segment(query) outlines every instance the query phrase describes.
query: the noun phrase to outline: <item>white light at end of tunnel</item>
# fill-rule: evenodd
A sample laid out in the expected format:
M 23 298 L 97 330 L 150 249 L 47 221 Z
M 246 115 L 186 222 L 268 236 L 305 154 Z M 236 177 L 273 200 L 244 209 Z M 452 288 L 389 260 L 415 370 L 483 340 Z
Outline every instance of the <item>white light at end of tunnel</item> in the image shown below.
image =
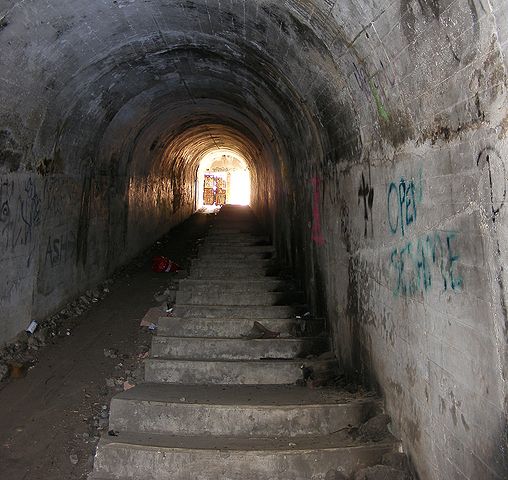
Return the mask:
M 231 172 L 231 178 L 230 203 L 238 205 L 250 205 L 250 200 L 251 193 L 250 191 L 251 187 L 251 183 L 249 171 L 246 169 L 244 170 L 235 170 Z

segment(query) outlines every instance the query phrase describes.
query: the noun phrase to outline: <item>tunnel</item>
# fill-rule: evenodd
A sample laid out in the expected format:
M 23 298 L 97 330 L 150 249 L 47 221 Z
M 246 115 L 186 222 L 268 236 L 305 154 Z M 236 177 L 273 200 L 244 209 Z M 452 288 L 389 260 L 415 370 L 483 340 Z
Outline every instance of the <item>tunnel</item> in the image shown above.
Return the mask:
M 507 347 L 508 219 L 504 205 L 506 197 L 508 2 L 472 0 L 281 0 L 46 0 L 0 1 L 0 272 L 0 343 L 8 344 L 34 319 L 40 321 L 100 282 L 189 217 L 203 204 L 199 172 L 204 160 L 222 151 L 241 159 L 250 176 L 250 208 L 276 248 L 277 255 L 300 281 L 311 311 L 326 318 L 334 353 L 344 369 L 381 394 L 393 428 L 421 479 L 501 479 L 507 476 Z

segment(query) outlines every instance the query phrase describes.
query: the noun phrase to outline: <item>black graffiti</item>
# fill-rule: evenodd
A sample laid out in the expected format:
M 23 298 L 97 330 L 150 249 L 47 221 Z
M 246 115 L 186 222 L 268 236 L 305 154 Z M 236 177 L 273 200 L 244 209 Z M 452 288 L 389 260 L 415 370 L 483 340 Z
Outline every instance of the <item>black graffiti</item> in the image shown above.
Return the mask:
M 374 190 L 371 185 L 370 170 L 369 171 L 369 180 L 367 183 L 364 175 L 362 171 L 360 186 L 358 192 L 358 204 L 363 200 L 364 212 L 364 236 L 367 236 L 368 229 L 369 215 L 372 223 L 372 211 L 374 196 Z
M 41 202 L 35 182 L 30 178 L 23 183 L 19 184 L 11 180 L 0 180 L 0 238 L 3 248 L 13 250 L 20 245 L 25 246 L 30 245 L 33 241 L 35 237 L 35 230 L 40 225 L 41 219 Z
M 50 235 L 47 240 L 44 261 L 44 266 L 54 267 L 67 262 L 75 257 L 76 249 L 76 236 L 74 232 L 66 232 L 58 236 Z
M 492 221 L 495 222 L 496 218 L 503 207 L 507 196 L 506 175 L 506 169 L 503 161 L 498 151 L 491 147 L 487 147 L 479 153 L 477 160 L 477 166 L 482 167 L 485 163 L 488 167 L 488 175 L 490 194 Z M 501 170 L 498 171 L 492 170 L 497 167 Z

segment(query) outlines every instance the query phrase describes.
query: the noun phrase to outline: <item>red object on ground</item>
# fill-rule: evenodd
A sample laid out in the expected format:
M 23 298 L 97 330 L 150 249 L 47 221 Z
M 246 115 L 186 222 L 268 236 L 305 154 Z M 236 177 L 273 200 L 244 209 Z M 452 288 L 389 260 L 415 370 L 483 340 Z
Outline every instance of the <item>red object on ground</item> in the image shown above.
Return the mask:
M 182 268 L 176 263 L 163 256 L 155 256 L 152 261 L 152 270 L 157 273 L 176 272 Z

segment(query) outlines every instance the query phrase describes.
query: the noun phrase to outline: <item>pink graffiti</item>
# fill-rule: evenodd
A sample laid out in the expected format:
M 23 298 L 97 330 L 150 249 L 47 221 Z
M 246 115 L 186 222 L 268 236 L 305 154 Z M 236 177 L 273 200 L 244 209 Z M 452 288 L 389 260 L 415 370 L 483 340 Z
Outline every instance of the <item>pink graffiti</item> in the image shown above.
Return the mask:
M 313 218 L 312 227 L 312 231 L 311 236 L 312 240 L 316 245 L 321 246 L 325 244 L 325 240 L 322 233 L 321 229 L 320 206 L 319 208 L 320 196 L 320 179 L 314 176 L 311 181 L 313 189 L 313 203 L 312 214 Z

